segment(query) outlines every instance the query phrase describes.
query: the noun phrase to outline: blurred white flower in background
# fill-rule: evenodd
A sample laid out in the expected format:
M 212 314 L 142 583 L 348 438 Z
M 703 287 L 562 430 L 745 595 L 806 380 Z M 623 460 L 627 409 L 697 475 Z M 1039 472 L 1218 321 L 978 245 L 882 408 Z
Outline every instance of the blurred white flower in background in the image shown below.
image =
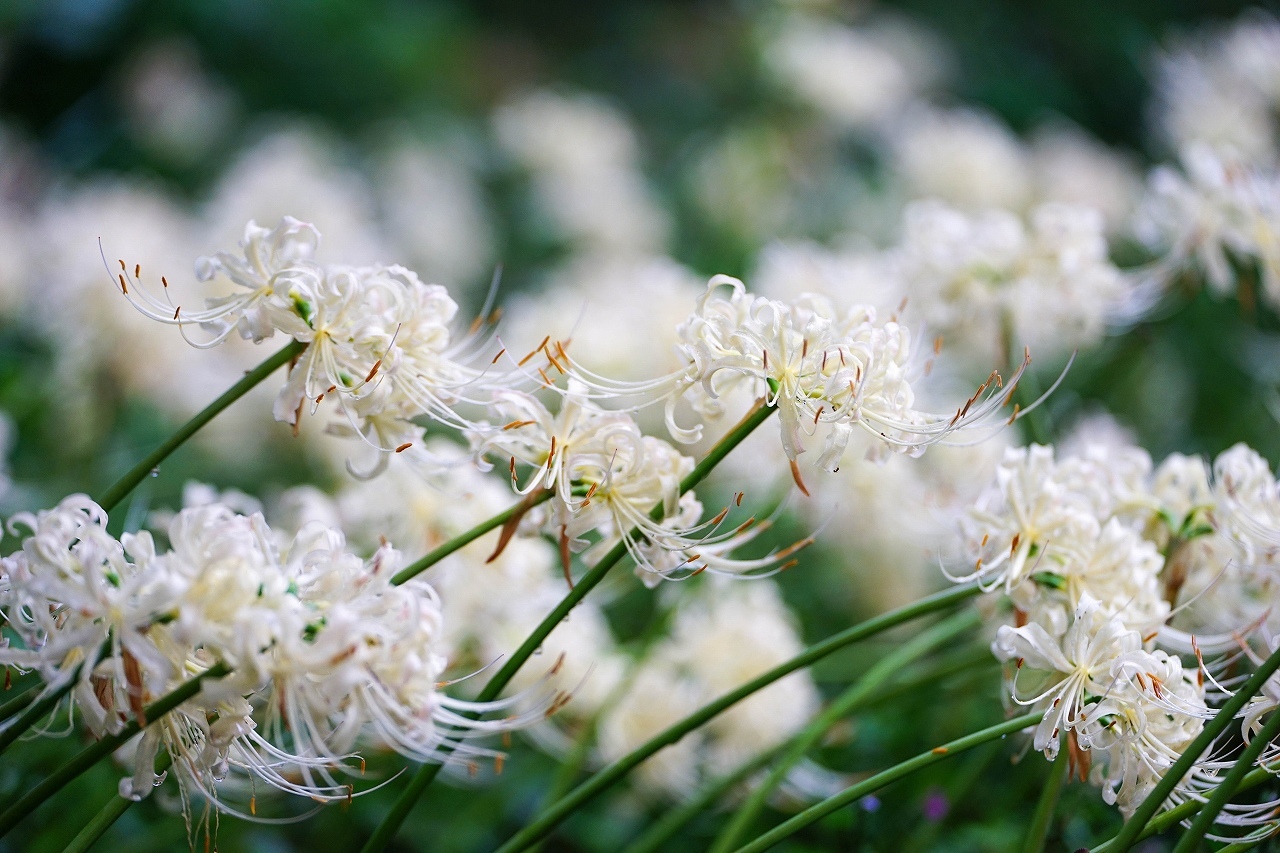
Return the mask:
M 988 113 L 972 108 L 945 109 L 918 105 L 905 113 L 891 133 L 890 145 L 897 169 L 913 198 L 935 197 L 958 207 L 969 209 L 1001 208 L 1015 211 L 1023 209 L 1030 200 L 1033 189 L 1032 164 L 1023 144 L 1003 122 Z
M 375 185 L 388 240 L 396 246 L 396 256 L 428 279 L 467 288 L 487 281 L 495 257 L 493 229 L 482 188 L 478 184 L 472 158 L 462 144 L 433 147 L 417 141 L 406 134 L 380 156 L 377 162 Z
M 1277 111 L 1280 107 L 1280 23 L 1268 13 L 1252 9 L 1228 27 L 1206 28 L 1196 35 L 1174 42 L 1155 62 L 1156 101 L 1153 112 L 1156 134 L 1169 149 L 1177 152 L 1192 143 L 1204 143 L 1224 154 L 1240 156 L 1257 164 L 1275 161 L 1277 134 Z
M 856 28 L 802 13 L 785 16 L 775 32 L 767 33 L 763 56 L 765 69 L 798 98 L 814 106 L 842 126 L 860 128 L 881 122 L 892 116 L 936 78 L 938 69 L 928 50 L 931 40 L 911 24 L 899 19 Z
M 134 56 L 122 82 L 122 97 L 131 135 L 152 153 L 180 166 L 190 166 L 210 156 L 226 143 L 239 110 L 235 93 L 204 71 L 196 47 L 186 41 L 172 40 L 154 44 Z
M 272 130 L 242 152 L 222 174 L 205 204 L 197 254 L 211 254 L 214 250 L 237 244 L 243 235 L 245 223 L 251 220 L 270 226 L 288 215 L 295 215 L 314 225 L 325 237 L 324 254 L 351 264 L 385 262 L 392 256 L 386 241 L 378 229 L 375 200 L 369 182 L 356 168 L 352 156 L 333 139 L 303 124 Z
M 493 115 L 493 128 L 499 146 L 531 175 L 534 198 L 554 235 L 585 248 L 597 248 L 615 252 L 649 252 L 664 248 L 671 227 L 666 212 L 659 206 L 640 169 L 640 147 L 627 116 L 601 98 L 583 94 L 565 95 L 545 91 L 536 92 L 500 106 Z
M 804 647 L 794 619 L 771 580 L 738 581 L 709 578 L 696 592 L 679 601 L 670 634 L 655 645 L 641 663 L 620 700 L 608 708 L 600 725 L 600 750 L 605 760 L 617 759 L 692 711 L 797 655 Z M 702 778 L 716 778 L 732 771 L 745 761 L 793 736 L 817 712 L 820 696 L 809 672 L 801 671 L 786 676 L 722 713 L 702 728 L 644 762 L 638 776 L 652 792 L 676 798 L 691 791 Z

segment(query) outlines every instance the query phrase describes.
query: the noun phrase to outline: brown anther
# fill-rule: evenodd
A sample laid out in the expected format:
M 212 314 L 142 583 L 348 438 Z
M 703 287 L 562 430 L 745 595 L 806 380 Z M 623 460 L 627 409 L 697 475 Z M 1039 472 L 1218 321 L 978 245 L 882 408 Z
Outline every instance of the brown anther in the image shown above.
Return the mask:
M 140 279 L 140 264 L 135 264 L 134 279 Z
M 179 317 L 181 306 L 178 306 L 175 310 L 173 317 L 174 320 L 177 320 Z
M 497 353 L 491 362 L 491 364 L 496 364 L 501 357 L 506 353 L 506 349 L 504 348 Z
M 505 431 L 516 429 L 537 423 L 533 420 L 515 420 L 503 426 L 502 429 Z
M 1012 425 L 1017 419 L 1019 415 L 1020 411 L 1020 404 L 1015 404 L 1011 415 L 1008 419 L 1006 423 L 1008 425 Z
M 557 447 L 557 437 L 553 435 L 550 442 L 548 457 L 549 460 L 555 456 Z
M 802 359 L 806 358 L 808 350 L 809 343 L 806 337 L 802 341 Z
M 501 753 L 494 756 L 494 769 L 495 775 L 501 775 L 503 771 L 506 756 Z
M 705 563 L 698 567 L 691 572 L 687 577 L 694 577 L 704 572 L 708 567 Z
M 538 368 L 538 372 L 543 381 L 544 384 L 549 387 L 554 384 L 549 378 L 545 372 L 542 368 Z
M 367 383 L 371 381 L 378 372 L 382 363 L 382 359 L 376 360 L 371 369 L 366 376 L 364 382 Z
M 940 354 L 943 344 L 943 336 L 940 335 L 935 338 L 933 350 L 935 355 Z
M 412 447 L 412 442 L 406 442 L 395 448 L 395 453 L 400 453 Z
M 827 363 L 828 356 L 828 352 L 824 349 L 822 357 L 821 370 L 825 372 Z
M 5 672 L 4 689 L 6 691 L 10 690 L 12 686 L 12 671 L 6 666 Z
M 125 277 L 123 273 L 118 275 L 118 279 L 124 294 L 127 294 L 127 286 Z
M 505 748 L 510 748 L 512 745 L 512 736 L 510 731 L 502 731 L 502 743 Z
M 144 691 L 142 683 L 141 669 L 137 659 L 126 649 L 122 656 L 122 661 L 127 687 L 129 706 L 140 726 L 144 728 L 147 726 L 144 703 Z
M 814 424 L 817 425 L 822 414 L 826 406 L 819 406 L 819 407 L 815 414 L 814 419 Z
M 709 523 L 710 526 L 714 526 L 720 523 L 727 515 L 729 511 L 729 507 L 724 507 Z
M 794 567 L 799 564 L 799 559 L 792 559 L 783 564 L 779 566 L 778 571 L 779 573 L 784 572 Z
M 1020 669 L 1024 663 L 1024 658 L 1020 657 L 1016 659 L 1015 664 L 1016 668 Z
M 734 500 L 735 506 L 740 507 L 745 493 L 740 491 L 735 494 Z
M 585 499 L 588 500 L 594 496 L 598 489 L 600 483 L 592 483 L 585 495 Z
M 366 762 L 364 758 L 360 758 L 360 774 L 364 775 L 366 771 Z
M 1028 622 L 1028 614 L 1027 612 L 1015 607 L 1014 611 L 1015 625 L 1016 628 L 1024 627 Z
M 560 358 L 567 363 L 570 360 L 562 344 L 558 339 L 555 343 L 555 347 Z
M 562 651 L 557 657 L 555 662 L 549 671 L 549 675 L 554 676 L 559 674 L 562 668 L 566 658 L 566 654 Z
M 256 816 L 256 795 L 251 795 L 249 806 L 251 815 Z
M 762 357 L 762 365 L 764 370 L 768 370 L 769 364 L 768 354 L 768 350 L 764 349 Z
M 734 532 L 734 535 L 740 534 L 754 525 L 756 521 L 755 517 L 753 515 L 737 527 Z
M 790 467 L 793 479 L 798 488 L 807 498 L 810 494 L 802 479 L 798 464 L 795 460 L 790 460 Z
M 165 276 L 162 276 L 161 279 L 162 286 L 167 289 L 169 285 Z
M 932 748 L 931 753 L 935 755 L 943 755 L 947 754 L 948 750 L 947 748 L 943 746 Z
M 123 272 L 127 272 L 127 267 L 123 259 L 118 259 L 118 262 L 122 271 Z
M 981 541 L 980 547 L 985 548 L 989 540 L 989 534 L 984 534 L 984 535 Z
M 1012 557 L 1016 552 L 1021 542 L 1021 534 L 1020 533 L 1015 533 L 1011 540 L 1010 556 Z

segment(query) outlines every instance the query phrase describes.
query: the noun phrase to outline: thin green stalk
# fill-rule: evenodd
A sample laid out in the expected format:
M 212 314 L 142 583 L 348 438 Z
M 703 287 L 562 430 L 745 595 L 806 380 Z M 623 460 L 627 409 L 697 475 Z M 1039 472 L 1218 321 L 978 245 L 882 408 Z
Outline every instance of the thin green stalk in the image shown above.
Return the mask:
M 1069 757 L 1070 751 L 1061 743 L 1057 755 L 1051 766 L 1048 779 L 1039 799 L 1023 845 L 1023 853 L 1042 853 L 1061 792 L 1069 776 L 1070 766 Z
M 1160 833 L 1196 814 L 1205 805 L 1204 801 L 1191 799 L 1153 817 L 1136 840 L 1141 840 Z M 1274 764 L 1265 768 L 1257 768 L 1248 773 L 1237 788 L 1237 793 L 1251 789 L 1269 781 L 1274 781 L 1278 767 Z M 1115 837 L 1090 849 L 1090 853 L 1114 853 Z
M 944 744 L 876 774 L 809 808 L 739 849 L 735 853 L 758 853 L 768 849 L 801 829 L 915 771 L 980 745 L 1033 726 L 1042 719 L 1044 713 L 1030 713 L 982 730 Z
M 34 724 L 52 711 L 62 699 L 71 691 L 78 680 L 83 664 L 80 664 L 71 674 L 67 680 L 52 691 L 38 698 L 29 704 L 15 722 L 0 731 L 0 753 L 2 753 Z
M 0 722 L 7 720 L 29 705 L 39 685 L 38 682 L 23 689 L 0 706 Z
M 534 507 L 550 499 L 555 492 L 546 490 L 519 503 L 443 543 L 393 576 L 391 583 L 395 585 L 401 585 L 453 553 L 459 550 L 489 532 L 502 526 L 512 519 L 520 516 Z
M 980 647 L 941 661 L 936 664 L 923 669 L 917 676 L 889 686 L 875 696 L 868 699 L 866 707 L 874 706 L 893 701 L 901 696 L 912 692 L 926 685 L 932 686 L 949 677 L 985 667 L 996 670 L 999 663 L 988 648 Z
M 650 826 L 643 834 L 624 849 L 623 853 L 659 853 L 670 839 L 699 814 L 719 800 L 728 792 L 765 766 L 786 748 L 789 742 L 785 742 L 761 753 L 743 764 L 733 772 L 711 783 L 696 796 L 673 810 L 669 811 L 656 823 Z
M 1135 842 L 1147 823 L 1163 805 L 1178 783 L 1182 780 L 1204 753 L 1280 666 L 1280 648 L 1278 648 L 1222 707 L 1204 727 L 1199 735 L 1165 774 L 1122 827 L 1113 841 L 1113 853 L 1126 853 Z
M 134 804 L 134 800 L 117 796 L 112 798 L 72 840 L 65 849 L 63 853 L 86 853 L 114 823 Z M 172 759 L 166 752 L 157 757 L 155 772 L 162 775 L 172 764 Z
M 1253 737 L 1226 775 L 1214 790 L 1206 803 L 1175 847 L 1173 853 L 1190 853 L 1197 848 L 1223 808 L 1235 794 L 1244 777 L 1256 764 L 1262 752 L 1280 733 L 1280 711 L 1273 711 L 1260 732 Z
M 105 510 L 109 512 L 165 459 L 214 417 L 280 367 L 296 358 L 305 348 L 306 344 L 293 341 L 254 368 L 212 403 L 185 423 L 168 439 L 154 450 L 99 496 L 97 503 Z
M 542 644 L 550 633 L 589 592 L 604 579 L 605 575 L 628 554 L 626 542 L 621 540 L 592 568 L 582 577 L 566 596 L 538 626 L 478 695 L 476 701 L 485 702 L 495 700 L 517 672 Z M 362 853 L 378 853 L 392 840 L 416 802 L 438 774 L 442 764 L 424 764 L 412 778 L 408 786 L 362 849 Z M 777 408 L 761 404 L 717 443 L 680 484 L 680 495 L 693 489 L 749 434 L 772 415 Z M 652 509 L 653 516 L 660 517 L 663 507 L 659 504 Z
M 805 651 L 712 702 L 655 736 L 635 750 L 599 771 L 550 809 L 524 828 L 499 849 L 499 853 L 514 853 L 527 847 L 543 837 L 575 810 L 615 783 L 650 756 L 701 726 L 741 700 L 793 672 L 807 667 L 819 660 L 855 642 L 916 618 L 958 604 L 982 592 L 975 582 L 941 592 L 854 626 L 810 647 Z
M 64 683 L 55 688 L 52 692 L 38 698 L 30 704 L 14 723 L 0 731 L 0 753 L 2 753 L 28 729 L 43 717 L 49 714 L 66 695 L 72 690 L 79 679 L 86 662 L 81 662 L 75 668 Z M 97 662 L 110 654 L 112 641 L 109 635 L 102 645 L 92 665 L 96 666 Z
M 85 749 L 40 782 L 0 813 L 0 836 L 7 834 L 14 826 L 41 804 L 99 761 L 108 756 L 143 729 L 135 719 L 129 721 L 119 733 L 105 737 Z M 150 721 L 158 720 L 198 693 L 204 679 L 226 676 L 231 671 L 220 663 L 190 679 L 144 709 L 145 718 Z
M 857 680 L 838 698 L 791 741 L 791 745 L 765 778 L 752 792 L 726 825 L 710 849 L 710 853 L 725 853 L 732 850 L 763 809 L 768 798 L 795 765 L 824 737 L 831 727 L 848 716 L 853 709 L 861 705 L 894 675 L 911 662 L 957 634 L 975 627 L 979 621 L 977 614 L 969 610 L 943 620 L 883 657 Z
M 654 853 L 662 849 L 663 845 L 699 813 L 709 807 L 731 789 L 768 763 L 790 746 L 792 739 L 767 750 L 743 765 L 732 774 L 714 782 L 694 799 L 669 812 L 630 846 L 623 853 Z M 859 710 L 878 705 L 926 685 L 935 685 L 940 680 L 963 671 L 970 670 L 978 663 L 997 663 L 988 650 L 979 648 L 980 655 L 966 654 L 958 661 L 953 658 L 919 670 L 910 678 L 866 698 L 858 707 Z

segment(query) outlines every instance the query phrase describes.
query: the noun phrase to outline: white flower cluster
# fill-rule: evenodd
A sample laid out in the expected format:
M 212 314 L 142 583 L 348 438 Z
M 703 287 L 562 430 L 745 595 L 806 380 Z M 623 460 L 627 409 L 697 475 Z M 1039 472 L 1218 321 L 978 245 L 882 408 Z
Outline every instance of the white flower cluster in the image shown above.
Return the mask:
M 1026 224 L 1019 216 L 997 209 L 969 215 L 935 200 L 910 204 L 904 214 L 902 239 L 895 252 L 905 296 L 932 329 L 971 352 L 993 355 L 1012 345 L 1032 346 L 1037 354 L 1059 354 L 1100 341 L 1110 323 L 1130 313 L 1131 284 L 1110 259 L 1102 217 L 1092 208 L 1050 202 L 1034 208 Z
M 828 298 L 808 292 L 785 302 L 749 294 L 742 282 L 727 276 L 713 276 L 690 318 L 680 328 L 678 350 L 686 367 L 649 383 L 621 383 L 593 375 L 571 362 L 575 374 L 594 395 L 650 394 L 665 401 L 668 429 L 678 440 L 691 441 L 700 437 L 701 425 L 683 429 L 676 422 L 676 404 L 686 399 L 703 419 L 715 419 L 724 413 L 723 399 L 739 389 L 778 408 L 783 447 L 795 473 L 797 457 L 806 450 L 805 438 L 823 427 L 827 433 L 818 465 L 834 472 L 855 428 L 865 430 L 887 448 L 916 455 L 959 430 L 995 431 L 1011 417 L 1002 413 L 1025 363 L 1011 379 L 1008 390 L 996 373 L 956 412 L 940 414 L 916 410 L 912 383 L 929 369 L 913 344 L 910 331 L 894 319 L 880 322 L 873 307 L 856 304 L 842 314 Z
M 1183 150 L 1180 170 L 1168 165 L 1153 170 L 1146 193 L 1137 212 L 1134 227 L 1136 235 L 1161 258 L 1154 270 L 1157 279 L 1170 279 L 1190 267 L 1200 274 L 1212 290 L 1221 295 L 1233 291 L 1239 282 L 1238 266 L 1256 263 L 1263 297 L 1273 306 L 1280 306 L 1280 175 L 1273 166 L 1260 165 L 1217 152 L 1205 144 L 1192 144 Z
M 1190 143 L 1206 143 L 1218 150 L 1262 162 L 1274 160 L 1277 141 L 1276 112 L 1280 105 L 1280 23 L 1272 16 L 1254 8 L 1228 27 L 1210 30 L 1193 39 L 1184 40 L 1159 57 L 1156 65 L 1158 102 L 1155 118 L 1165 142 L 1178 149 Z
M 221 784 L 232 770 L 289 792 L 324 801 L 351 797 L 354 787 L 339 778 L 355 773 L 355 748 L 365 737 L 420 762 L 497 755 L 468 741 L 476 735 L 513 728 L 541 718 L 544 708 L 534 708 L 524 717 L 508 714 L 514 700 L 482 706 L 447 697 L 439 688 L 448 661 L 440 602 L 431 586 L 417 579 L 396 587 L 390 580 L 402 561 L 396 550 L 384 545 L 367 561 L 351 554 L 340 531 L 317 524 L 305 525 L 282 551 L 260 513 L 244 516 L 215 501 L 176 513 L 168 527 L 169 550 L 160 550 L 150 532 L 111 537 L 103 510 L 86 497 L 75 494 L 47 512 L 18 514 L 9 521 L 10 533 L 28 532 L 20 551 L 0 561 L 0 613 L 22 644 L 4 643 L 0 663 L 38 672 L 49 690 L 74 682 L 72 704 L 96 736 L 117 732 L 132 718 L 145 728 L 130 777 L 121 781 L 120 795 L 139 800 L 164 780 L 152 767 L 161 746 L 170 755 L 184 795 L 199 794 L 225 810 L 236 810 L 222 797 Z M 146 720 L 146 706 L 218 664 L 230 674 L 205 680 L 198 694 L 159 720 Z M 470 714 L 498 710 L 509 716 L 497 721 L 472 721 Z
M 428 474 L 415 466 L 394 466 L 375 481 L 355 480 L 331 498 L 313 487 L 299 487 L 282 494 L 271 517 L 274 528 L 296 529 L 315 519 L 342 528 L 357 547 L 373 550 L 385 539 L 398 543 L 407 559 L 415 559 L 511 506 L 511 493 L 499 477 L 484 475 L 473 466 L 459 465 Z M 564 596 L 566 588 L 556 549 L 527 524 L 499 549 L 499 531 L 480 538 L 432 566 L 425 575 L 439 594 L 444 618 L 444 642 L 461 670 L 480 670 L 510 655 Z M 548 723 L 558 725 L 594 714 L 617 683 L 624 664 L 597 598 L 589 596 L 549 635 L 540 652 L 541 666 L 526 666 L 512 680 L 515 690 L 530 689 L 544 680 L 547 688 L 572 698 Z M 440 456 L 457 455 L 450 448 L 432 445 L 427 449 Z M 464 691 L 477 678 L 458 685 Z
M 484 341 L 472 334 L 455 341 L 449 328 L 459 308 L 442 286 L 423 284 L 413 272 L 401 266 L 324 266 L 313 260 L 320 236 L 312 226 L 287 216 L 274 230 L 248 223 L 240 255 L 225 251 L 199 261 L 196 272 L 203 281 L 223 274 L 239 289 L 229 295 L 209 299 L 206 310 L 186 310 L 141 284 L 122 260 L 118 279 L 121 289 L 148 318 L 183 327 L 196 323 L 212 337 L 199 346 L 216 346 L 234 331 L 258 343 L 280 332 L 308 346 L 291 367 L 290 378 L 275 401 L 275 419 L 296 425 L 305 406 L 315 410 L 328 398 L 336 402 L 346 422 L 336 428 L 361 438 L 380 452 L 373 474 L 385 467 L 388 451 L 402 451 L 422 440 L 424 430 L 411 420 L 424 415 L 454 426 L 465 426 L 453 407 L 486 387 L 488 360 L 474 367 Z M 506 375 L 493 381 L 517 381 Z
M 1052 447 L 1035 446 L 1008 450 L 992 484 L 964 521 L 973 570 L 952 580 L 975 580 L 1006 592 L 1014 608 L 1014 625 L 1000 625 L 992 650 L 1006 662 L 1011 701 L 1046 713 L 1035 732 L 1034 747 L 1053 758 L 1064 740 L 1082 779 L 1092 765 L 1091 778 L 1126 815 L 1141 802 L 1215 712 L 1205 701 L 1228 692 L 1215 678 L 1251 638 L 1269 652 L 1274 624 L 1272 609 L 1279 565 L 1280 489 L 1266 461 L 1242 444 L 1222 454 L 1211 469 L 1200 459 L 1175 454 L 1155 468 L 1146 452 L 1137 447 L 1086 445 L 1080 453 L 1056 458 Z M 1215 786 L 1231 762 L 1206 759 L 1181 781 L 1172 798 L 1179 800 Z M 1257 706 L 1244 725 L 1247 730 L 1275 701 Z

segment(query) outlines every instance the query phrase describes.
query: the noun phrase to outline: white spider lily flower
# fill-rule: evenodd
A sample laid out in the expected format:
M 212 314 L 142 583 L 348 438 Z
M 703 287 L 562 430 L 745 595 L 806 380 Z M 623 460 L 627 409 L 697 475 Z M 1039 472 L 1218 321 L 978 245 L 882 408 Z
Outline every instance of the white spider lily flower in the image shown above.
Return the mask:
M 703 522 L 703 507 L 692 492 L 681 495 L 680 482 L 694 469 L 694 461 L 660 439 L 644 435 L 629 413 L 604 411 L 590 401 L 581 383 L 571 378 L 568 391 L 562 394 L 560 411 L 554 415 L 533 395 L 511 391 L 497 394 L 492 409 L 510 420 L 502 426 L 484 426 L 472 432 L 472 444 L 483 466 L 485 454 L 508 456 L 513 488 L 522 495 L 542 488 L 554 490 L 553 504 L 543 523 L 549 534 L 559 538 L 566 572 L 568 552 L 588 547 L 587 533 L 597 532 L 601 538 L 588 555 L 588 562 L 622 540 L 646 584 L 653 585 L 663 578 L 681 577 L 707 570 L 730 574 L 757 573 L 783 561 L 806 542 L 755 560 L 736 560 L 727 555 L 768 527 L 768 522 L 747 522 L 730 531 L 718 532 L 728 509 Z M 534 474 L 522 487 L 517 466 L 534 467 Z M 661 514 L 655 519 L 650 512 L 661 506 Z
M 198 322 L 213 334 L 201 347 L 222 342 L 234 327 L 259 343 L 278 331 L 305 345 L 273 407 L 276 420 L 296 426 L 305 406 L 315 413 L 327 398 L 335 402 L 342 419 L 331 427 L 334 432 L 359 439 L 379 452 L 374 464 L 362 471 L 348 465 L 357 476 L 372 476 L 382 471 L 392 451 L 401 452 L 422 441 L 423 428 L 412 421 L 423 416 L 463 431 L 474 425 L 456 409 L 464 403 L 484 407 L 494 389 L 538 384 L 518 368 L 498 370 L 484 321 L 459 338 L 450 329 L 459 308 L 443 286 L 423 283 L 414 272 L 398 265 L 324 266 L 312 260 L 319 236 L 313 227 L 288 217 L 271 232 L 251 222 L 246 230 L 242 259 L 226 251 L 200 263 L 201 279 L 222 273 L 243 290 L 230 297 L 211 299 L 207 310 L 193 313 L 151 293 L 121 261 L 120 289 L 146 316 L 181 327 Z
M 805 438 L 824 425 L 828 433 L 819 465 L 834 471 L 853 429 L 862 428 L 893 450 L 919 455 L 930 444 L 947 443 L 949 435 L 960 430 L 995 431 L 1008 419 L 999 410 L 1012 399 L 996 373 L 965 404 L 950 415 L 917 411 L 911 382 L 928 368 L 917 359 L 909 331 L 894 320 L 880 323 L 873 308 L 858 305 L 841 316 L 826 298 L 807 293 L 788 303 L 750 295 L 741 281 L 727 276 L 714 276 L 681 330 L 678 350 L 685 363 L 684 369 L 646 383 L 617 382 L 592 374 L 570 359 L 570 371 L 594 397 L 645 397 L 665 400 L 668 430 L 679 442 L 697 441 L 702 427 L 682 428 L 675 422 L 676 403 L 684 398 L 706 419 L 723 415 L 722 397 L 741 387 L 779 409 L 782 444 L 792 464 L 805 449 Z M 1015 384 L 1026 364 L 1026 360 L 1010 382 Z
M 1019 627 L 1001 626 L 992 647 L 994 655 L 1002 661 L 1015 661 L 1015 667 L 1010 678 L 1011 697 L 1015 703 L 1045 712 L 1044 718 L 1036 727 L 1032 746 L 1052 760 L 1057 755 L 1060 734 L 1075 730 L 1091 717 L 1091 706 L 1110 695 L 1117 680 L 1115 666 L 1125 654 L 1142 650 L 1142 639 L 1139 633 L 1126 627 L 1119 617 L 1107 613 L 1098 602 L 1086 596 L 1081 599 L 1070 626 L 1061 637 L 1051 636 L 1041 624 L 1031 623 Z M 1039 683 L 1025 691 L 1018 684 L 1028 671 L 1041 677 Z
M 121 262 L 122 272 L 117 279 L 123 292 L 143 314 L 160 322 L 181 326 L 198 323 L 214 336 L 198 346 L 213 346 L 222 341 L 235 329 L 244 337 L 258 342 L 271 336 L 278 324 L 281 307 L 273 298 L 276 294 L 276 278 L 285 271 L 309 267 L 320 240 L 319 232 L 308 223 L 287 216 L 272 230 L 249 221 L 241 244 L 242 257 L 226 250 L 199 260 L 195 268 L 200 281 L 210 281 L 222 273 L 239 289 L 230 295 L 210 298 L 205 309 L 184 312 L 168 298 L 168 283 L 163 279 L 165 293 L 157 296 Z
M 1152 269 L 1156 279 L 1168 280 L 1186 268 L 1194 268 L 1204 276 L 1209 288 L 1220 295 L 1232 291 L 1237 283 L 1230 258 L 1256 261 L 1260 268 L 1264 295 L 1273 304 L 1280 304 L 1280 178 L 1274 171 L 1222 155 L 1203 144 L 1191 144 L 1182 151 L 1181 171 L 1166 166 L 1153 171 L 1135 220 L 1135 233 L 1161 258 Z
M 170 616 L 180 585 L 153 564 L 154 547 L 148 534 L 126 536 L 124 545 L 106 532 L 107 514 L 86 495 L 71 495 L 52 510 L 14 515 L 7 526 L 12 535 L 28 530 L 21 551 L 0 561 L 0 612 L 23 646 L 0 645 L 0 662 L 23 669 L 36 669 L 49 687 L 64 685 L 78 665 L 85 663 L 74 686 L 73 700 L 96 735 L 117 731 L 130 716 L 142 717 L 143 704 L 164 693 L 176 670 L 149 631 Z
M 1088 719 L 1078 729 L 1079 743 L 1105 760 L 1095 766 L 1094 781 L 1101 786 L 1104 801 L 1118 806 L 1127 819 L 1200 732 L 1211 713 L 1205 704 L 1203 687 L 1184 670 L 1180 660 L 1161 651 L 1149 652 L 1141 651 L 1124 656 L 1115 668 L 1119 677 L 1108 695 L 1091 708 Z M 1169 798 L 1174 804 L 1185 799 L 1202 770 L 1195 767 Z

